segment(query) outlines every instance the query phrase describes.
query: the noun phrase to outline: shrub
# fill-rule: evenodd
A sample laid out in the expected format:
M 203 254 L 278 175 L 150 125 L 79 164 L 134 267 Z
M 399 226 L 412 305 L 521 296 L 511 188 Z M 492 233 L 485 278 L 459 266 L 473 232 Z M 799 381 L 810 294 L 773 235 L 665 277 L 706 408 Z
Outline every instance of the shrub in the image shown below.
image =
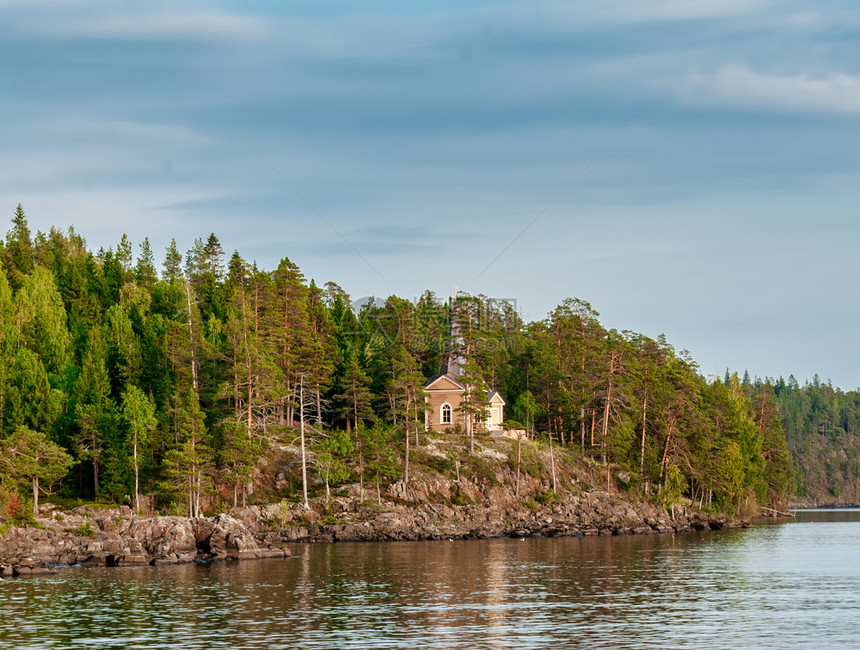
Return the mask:
M 8 497 L 6 507 L 6 513 L 13 525 L 28 527 L 36 526 L 36 521 L 29 506 L 19 495 L 17 491 L 13 491 Z
M 76 533 L 81 536 L 88 537 L 92 536 L 94 533 L 93 527 L 89 521 L 86 521 L 77 528 Z
M 556 493 L 551 490 L 547 490 L 547 491 L 541 494 L 536 495 L 535 500 L 541 504 L 548 507 L 560 501 L 560 496 Z
M 461 466 L 461 475 L 478 479 L 484 479 L 493 485 L 498 485 L 498 479 L 495 469 L 489 461 L 479 456 L 473 455 L 468 455 Z
M 522 441 L 520 449 L 520 469 L 524 474 L 539 478 L 545 469 L 535 446 L 527 441 Z M 508 453 L 507 465 L 511 470 L 515 472 L 517 467 L 517 443 L 513 442 Z
M 453 473 L 454 469 L 454 459 L 450 458 L 442 458 L 438 456 L 430 454 L 422 454 L 419 458 L 418 454 L 410 454 L 410 460 L 414 461 L 442 475 L 446 476 Z
M 8 516 L 14 520 L 21 518 L 24 515 L 25 507 L 17 492 L 18 491 L 13 491 L 8 497 L 6 505 L 6 512 Z

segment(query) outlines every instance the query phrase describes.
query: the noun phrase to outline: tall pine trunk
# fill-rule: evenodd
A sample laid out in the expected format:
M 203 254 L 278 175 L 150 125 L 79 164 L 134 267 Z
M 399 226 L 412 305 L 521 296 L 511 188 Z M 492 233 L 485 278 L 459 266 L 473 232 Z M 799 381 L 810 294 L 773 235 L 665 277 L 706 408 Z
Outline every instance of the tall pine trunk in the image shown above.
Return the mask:
M 307 465 L 306 458 L 305 435 L 304 401 L 303 386 L 303 382 L 304 376 L 300 376 L 299 393 L 300 425 L 301 452 L 302 470 L 303 505 L 305 509 L 309 509 L 307 482 Z

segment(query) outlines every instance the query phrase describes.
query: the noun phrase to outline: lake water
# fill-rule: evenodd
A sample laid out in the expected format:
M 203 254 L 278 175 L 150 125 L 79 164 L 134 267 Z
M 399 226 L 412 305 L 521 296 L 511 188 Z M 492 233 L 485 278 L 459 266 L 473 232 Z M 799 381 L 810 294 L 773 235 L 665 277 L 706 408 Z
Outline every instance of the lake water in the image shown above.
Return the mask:
M 636 648 L 702 647 L 719 648 L 860 647 L 860 511 L 802 511 L 794 523 L 759 525 L 755 529 L 691 534 L 598 538 L 296 545 L 293 559 L 169 567 L 64 569 L 59 575 L 0 582 L 0 648 L 333 648 L 456 647 L 519 648 L 557 646 Z

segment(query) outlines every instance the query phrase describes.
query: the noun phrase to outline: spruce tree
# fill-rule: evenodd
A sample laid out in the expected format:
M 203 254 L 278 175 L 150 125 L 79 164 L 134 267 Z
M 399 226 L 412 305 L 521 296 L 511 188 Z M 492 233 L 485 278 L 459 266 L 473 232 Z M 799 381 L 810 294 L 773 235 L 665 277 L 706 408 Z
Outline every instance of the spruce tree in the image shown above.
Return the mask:
M 17 290 L 23 283 L 25 277 L 31 273 L 34 267 L 34 248 L 27 219 L 21 204 L 19 203 L 16 208 L 12 221 L 13 228 L 8 232 L 5 247 L 5 265 L 9 280 L 13 290 Z
M 105 352 L 100 329 L 95 329 L 90 332 L 88 348 L 80 376 L 76 384 L 75 418 L 78 425 L 78 433 L 74 440 L 77 458 L 92 463 L 93 475 L 93 496 L 98 497 L 100 489 L 100 470 L 102 466 L 106 441 L 114 409 L 110 396 L 110 382 L 105 363 Z
M 180 397 L 178 418 L 181 437 L 178 445 L 168 451 L 165 458 L 165 465 L 168 479 L 167 483 L 175 492 L 184 493 L 187 505 L 188 516 L 193 518 L 201 515 L 201 497 L 214 493 L 213 473 L 214 463 L 209 434 L 204 422 L 204 415 L 200 408 L 197 394 L 192 390 L 186 390 Z
M 182 273 L 182 256 L 178 249 L 175 238 L 171 238 L 170 244 L 167 248 L 163 265 L 164 278 L 169 281 L 175 280 L 181 277 Z
M 135 279 L 138 284 L 150 289 L 157 279 L 154 258 L 148 237 L 145 237 L 143 242 L 140 246 L 140 254 L 138 258 L 135 270 Z

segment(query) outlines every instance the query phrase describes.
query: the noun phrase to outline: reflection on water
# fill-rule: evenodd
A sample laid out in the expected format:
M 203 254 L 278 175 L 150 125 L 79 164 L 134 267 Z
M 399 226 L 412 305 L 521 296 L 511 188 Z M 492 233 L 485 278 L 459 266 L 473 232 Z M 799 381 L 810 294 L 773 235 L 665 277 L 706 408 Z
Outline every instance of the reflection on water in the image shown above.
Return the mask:
M 553 644 L 611 647 L 760 647 L 855 646 L 860 640 L 852 624 L 860 609 L 860 511 L 800 512 L 796 523 L 760 526 L 752 530 L 669 536 L 307 545 L 295 547 L 293 559 L 201 566 L 70 569 L 55 576 L 0 582 L 0 645 L 4 648 L 241 648 L 488 647 L 544 647 Z

